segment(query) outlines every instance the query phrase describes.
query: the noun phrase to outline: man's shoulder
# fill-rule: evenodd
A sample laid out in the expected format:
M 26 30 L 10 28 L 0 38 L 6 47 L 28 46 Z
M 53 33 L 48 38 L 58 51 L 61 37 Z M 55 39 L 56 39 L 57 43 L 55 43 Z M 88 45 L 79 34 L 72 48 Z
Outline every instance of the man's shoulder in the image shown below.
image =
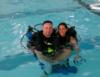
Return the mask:
M 38 32 L 34 32 L 32 36 L 34 38 L 38 38 L 39 37 L 41 32 L 39 30 Z
M 38 32 L 34 32 L 33 35 L 38 35 L 42 34 L 42 31 L 36 31 Z

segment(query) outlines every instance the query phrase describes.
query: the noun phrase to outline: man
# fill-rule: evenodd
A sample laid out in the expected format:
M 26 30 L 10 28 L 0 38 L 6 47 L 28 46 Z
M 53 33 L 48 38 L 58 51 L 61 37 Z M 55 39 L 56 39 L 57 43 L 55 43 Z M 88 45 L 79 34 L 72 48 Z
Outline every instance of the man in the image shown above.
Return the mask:
M 33 37 L 32 38 L 33 40 L 32 41 L 35 41 L 33 42 L 35 46 L 35 49 L 38 50 L 36 51 L 37 54 L 37 51 L 38 51 L 38 53 L 44 54 L 42 55 L 43 59 L 45 59 L 45 57 L 43 57 L 43 55 L 45 55 L 47 57 L 49 56 L 50 59 L 50 55 L 52 56 L 52 55 L 54 55 L 55 52 L 52 52 L 55 51 L 56 48 L 55 48 L 55 45 L 57 45 L 55 41 L 57 40 L 55 39 L 56 37 L 55 37 L 55 31 L 53 30 L 53 24 L 52 24 L 52 21 L 50 21 L 48 20 L 48 21 L 44 21 L 43 24 L 42 24 L 43 26 L 42 26 L 42 30 L 37 32 L 33 34 Z M 49 54 L 51 54 L 49 55 Z M 42 58 L 41 59 L 42 59 Z
M 44 21 L 42 25 L 42 30 L 33 34 L 32 40 L 33 44 L 34 42 L 35 50 L 33 50 L 34 52 L 32 53 L 35 53 L 37 57 L 40 64 L 41 66 L 42 64 L 41 68 L 43 68 L 44 74 L 47 75 L 50 73 L 51 73 L 52 69 L 53 56 L 54 56 L 56 52 L 55 53 L 56 48 L 55 44 L 56 46 L 55 40 L 56 36 L 55 38 L 55 32 L 53 28 L 53 24 L 52 21 L 46 20 L 48 21 Z

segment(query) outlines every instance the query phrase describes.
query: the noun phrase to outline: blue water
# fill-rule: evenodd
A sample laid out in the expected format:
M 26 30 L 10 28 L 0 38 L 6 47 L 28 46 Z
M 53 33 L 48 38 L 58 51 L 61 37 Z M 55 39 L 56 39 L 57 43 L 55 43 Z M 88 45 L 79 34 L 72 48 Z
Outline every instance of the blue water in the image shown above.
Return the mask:
M 76 66 L 78 70 L 77 73 L 73 74 L 74 73 L 64 74 L 59 73 L 55 74 L 52 74 L 48 77 L 70 77 L 68 76 L 75 77 L 99 77 L 100 75 L 100 13 L 98 12 L 91 11 L 89 7 L 85 5 L 88 5 L 94 3 L 100 2 L 100 0 L 0 0 L 0 77 L 24 77 L 42 77 L 42 75 L 43 73 L 38 64 L 38 62 L 30 52 L 29 54 L 29 51 L 24 49 L 20 44 L 20 39 L 27 29 L 28 24 L 29 25 L 32 25 L 43 22 L 43 21 L 48 19 L 53 21 L 55 28 L 60 22 L 64 21 L 70 24 L 71 25 L 75 25 L 78 35 L 81 39 L 79 42 L 80 47 L 81 51 L 80 54 L 86 59 L 86 63 L 84 63 L 79 66 L 73 64 L 72 62 L 73 54 L 70 61 L 71 65 Z

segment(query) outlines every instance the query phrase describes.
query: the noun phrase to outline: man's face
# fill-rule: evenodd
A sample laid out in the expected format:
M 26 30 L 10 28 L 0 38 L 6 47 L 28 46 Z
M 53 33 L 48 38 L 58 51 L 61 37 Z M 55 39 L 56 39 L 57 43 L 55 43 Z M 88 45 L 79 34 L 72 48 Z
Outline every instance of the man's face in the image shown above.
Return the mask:
M 43 35 L 46 37 L 50 37 L 53 31 L 53 27 L 51 23 L 45 23 L 43 26 Z

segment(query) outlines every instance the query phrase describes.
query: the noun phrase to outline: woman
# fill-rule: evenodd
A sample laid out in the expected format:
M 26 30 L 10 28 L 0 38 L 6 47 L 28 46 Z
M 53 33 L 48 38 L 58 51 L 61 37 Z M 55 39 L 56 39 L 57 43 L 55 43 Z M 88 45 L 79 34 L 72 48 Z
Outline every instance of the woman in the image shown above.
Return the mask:
M 62 55 L 61 57 L 64 58 L 65 54 L 67 59 L 68 59 L 71 53 L 72 48 L 73 48 L 77 51 L 76 52 L 75 60 L 78 60 L 79 56 L 79 49 L 76 36 L 76 33 L 72 33 L 74 34 L 70 33 L 72 32 L 70 28 L 68 27 L 66 23 L 63 22 L 58 25 L 58 30 L 57 34 L 59 43 L 64 50 L 65 51 Z

